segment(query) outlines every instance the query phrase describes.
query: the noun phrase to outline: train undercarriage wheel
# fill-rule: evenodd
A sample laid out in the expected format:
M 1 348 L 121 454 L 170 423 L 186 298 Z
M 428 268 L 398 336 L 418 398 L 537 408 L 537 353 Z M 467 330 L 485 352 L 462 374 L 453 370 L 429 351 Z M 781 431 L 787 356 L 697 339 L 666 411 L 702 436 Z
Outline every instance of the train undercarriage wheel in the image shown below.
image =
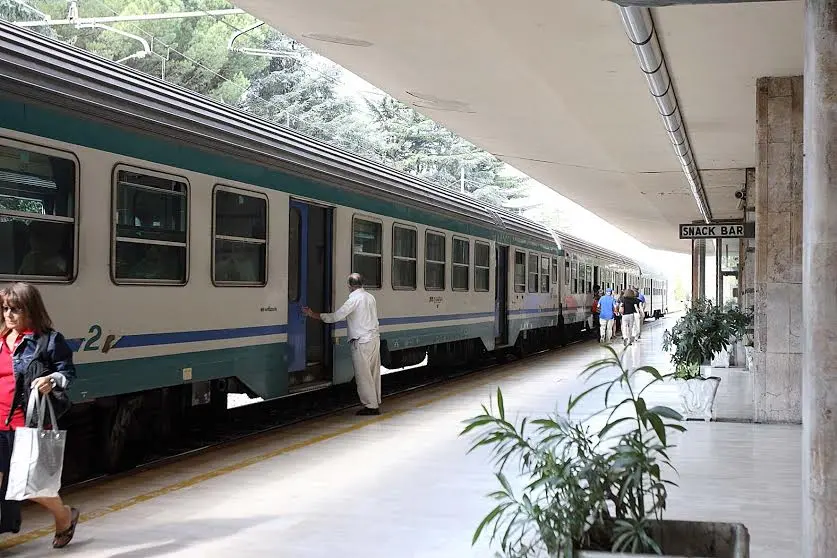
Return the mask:
M 115 405 L 100 409 L 105 416 L 102 422 L 101 443 L 101 467 L 107 473 L 114 473 L 128 468 L 136 464 L 142 456 L 141 451 L 142 444 L 131 444 L 138 436 L 139 424 L 137 418 L 138 411 L 142 406 L 143 399 L 141 395 L 120 397 Z

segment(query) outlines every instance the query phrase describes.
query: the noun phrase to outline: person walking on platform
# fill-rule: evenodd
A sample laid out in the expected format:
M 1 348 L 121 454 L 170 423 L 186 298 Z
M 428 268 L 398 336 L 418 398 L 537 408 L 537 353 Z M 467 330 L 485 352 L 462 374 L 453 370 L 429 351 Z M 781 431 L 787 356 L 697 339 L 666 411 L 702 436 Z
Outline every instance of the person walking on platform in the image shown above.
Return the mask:
M 641 339 L 641 329 L 644 322 L 645 316 L 645 306 L 646 300 L 640 288 L 637 287 L 636 290 L 637 294 L 637 298 L 640 302 L 635 320 L 636 339 L 638 340 Z
M 636 298 L 635 293 L 632 289 L 627 289 L 621 298 L 620 307 L 620 312 L 622 315 L 622 334 L 624 347 L 633 344 L 635 333 L 635 322 L 640 301 Z
M 379 325 L 375 298 L 363 288 L 363 281 L 360 274 L 353 273 L 348 276 L 347 283 L 351 292 L 345 303 L 335 313 L 317 313 L 307 307 L 303 307 L 303 313 L 310 318 L 319 319 L 327 324 L 347 320 L 348 339 L 351 349 L 351 354 L 359 398 L 364 407 L 357 415 L 379 415 L 381 400 L 381 371 Z
M 594 285 L 593 290 L 592 316 L 593 318 L 593 328 L 597 333 L 600 329 L 600 320 L 599 301 L 601 294 L 599 290 L 599 285 Z
M 615 314 L 614 310 L 616 306 L 616 302 L 612 294 L 612 289 L 608 288 L 605 295 L 599 299 L 600 339 L 600 343 L 610 343 L 612 338 Z
M 622 323 L 621 301 L 625 294 L 625 290 L 623 289 L 615 296 L 616 306 L 616 313 L 614 323 L 614 331 L 613 335 L 615 339 L 618 336 L 624 338 Z
M 4 320 L 0 329 L 0 427 L 0 483 L 3 496 L 0 532 L 20 532 L 20 505 L 18 501 L 5 500 L 16 428 L 26 427 L 25 409 L 32 390 L 37 389 L 39 393 L 52 398 L 59 415 L 68 409 L 70 402 L 65 392 L 76 376 L 71 349 L 62 334 L 54 329 L 38 289 L 29 283 L 15 283 L 0 292 Z M 79 509 L 65 505 L 60 496 L 31 498 L 49 511 L 54 518 L 55 532 L 52 545 L 56 549 L 65 547 L 72 541 L 79 518 Z

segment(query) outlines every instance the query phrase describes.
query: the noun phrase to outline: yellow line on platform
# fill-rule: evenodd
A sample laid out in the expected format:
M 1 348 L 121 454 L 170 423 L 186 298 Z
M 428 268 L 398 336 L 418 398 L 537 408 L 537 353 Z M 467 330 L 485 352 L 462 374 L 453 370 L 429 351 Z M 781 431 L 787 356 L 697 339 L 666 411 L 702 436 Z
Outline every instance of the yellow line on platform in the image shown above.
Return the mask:
M 299 442 L 239 461 L 235 463 L 194 476 L 188 479 L 120 501 L 116 503 L 80 515 L 79 523 L 90 521 L 160 497 L 242 469 L 261 462 L 353 432 L 373 424 L 399 416 L 445 399 L 462 394 L 475 388 L 475 386 L 461 388 L 424 400 L 405 409 L 389 411 L 377 417 L 373 417 L 329 433 L 321 434 Z M 8 549 L 55 533 L 53 527 L 45 527 L 0 539 L 0 550 Z M 491 378 L 497 380 L 513 374 L 520 370 L 513 362 L 512 368 L 500 373 L 501 369 L 480 378 L 484 380 Z M 465 376 L 462 380 L 472 379 L 474 377 Z

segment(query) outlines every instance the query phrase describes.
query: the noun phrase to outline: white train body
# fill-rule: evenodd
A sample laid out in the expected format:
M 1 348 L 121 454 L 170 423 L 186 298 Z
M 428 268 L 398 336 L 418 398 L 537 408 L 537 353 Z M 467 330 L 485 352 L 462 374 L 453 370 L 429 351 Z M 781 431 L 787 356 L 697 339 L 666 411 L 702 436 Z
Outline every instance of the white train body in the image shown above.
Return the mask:
M 431 364 L 455 365 L 492 351 L 526 352 L 556 345 L 590 327 L 593 285 L 620 287 L 642 283 L 655 294 L 648 313 L 659 316 L 665 312 L 665 282 L 643 276 L 633 261 L 530 221 L 345 152 L 76 49 L 0 22 L 0 278 L 5 281 L 26 280 L 39 285 L 57 328 L 72 342 L 79 373 L 72 398 L 118 410 L 161 406 L 172 391 L 198 405 L 234 390 L 269 398 L 349 382 L 353 375 L 342 322 L 328 327 L 301 317 L 303 304 L 325 312 L 337 309 L 347 296 L 346 275 L 358 270 L 377 299 L 384 365 L 393 368 L 420 363 L 428 354 Z

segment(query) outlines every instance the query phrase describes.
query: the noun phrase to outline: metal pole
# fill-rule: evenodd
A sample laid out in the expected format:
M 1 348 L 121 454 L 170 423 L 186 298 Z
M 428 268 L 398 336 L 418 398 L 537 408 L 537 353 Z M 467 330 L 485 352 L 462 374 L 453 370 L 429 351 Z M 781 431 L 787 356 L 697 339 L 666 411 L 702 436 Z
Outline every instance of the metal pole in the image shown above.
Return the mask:
M 10 22 L 20 27 L 30 27 L 83 24 L 100 23 L 109 23 L 135 21 L 141 21 L 174 19 L 213 16 L 223 16 L 245 14 L 246 12 L 240 9 L 222 9 L 216 10 L 165 13 L 155 14 L 127 15 L 101 17 L 34 21 Z

